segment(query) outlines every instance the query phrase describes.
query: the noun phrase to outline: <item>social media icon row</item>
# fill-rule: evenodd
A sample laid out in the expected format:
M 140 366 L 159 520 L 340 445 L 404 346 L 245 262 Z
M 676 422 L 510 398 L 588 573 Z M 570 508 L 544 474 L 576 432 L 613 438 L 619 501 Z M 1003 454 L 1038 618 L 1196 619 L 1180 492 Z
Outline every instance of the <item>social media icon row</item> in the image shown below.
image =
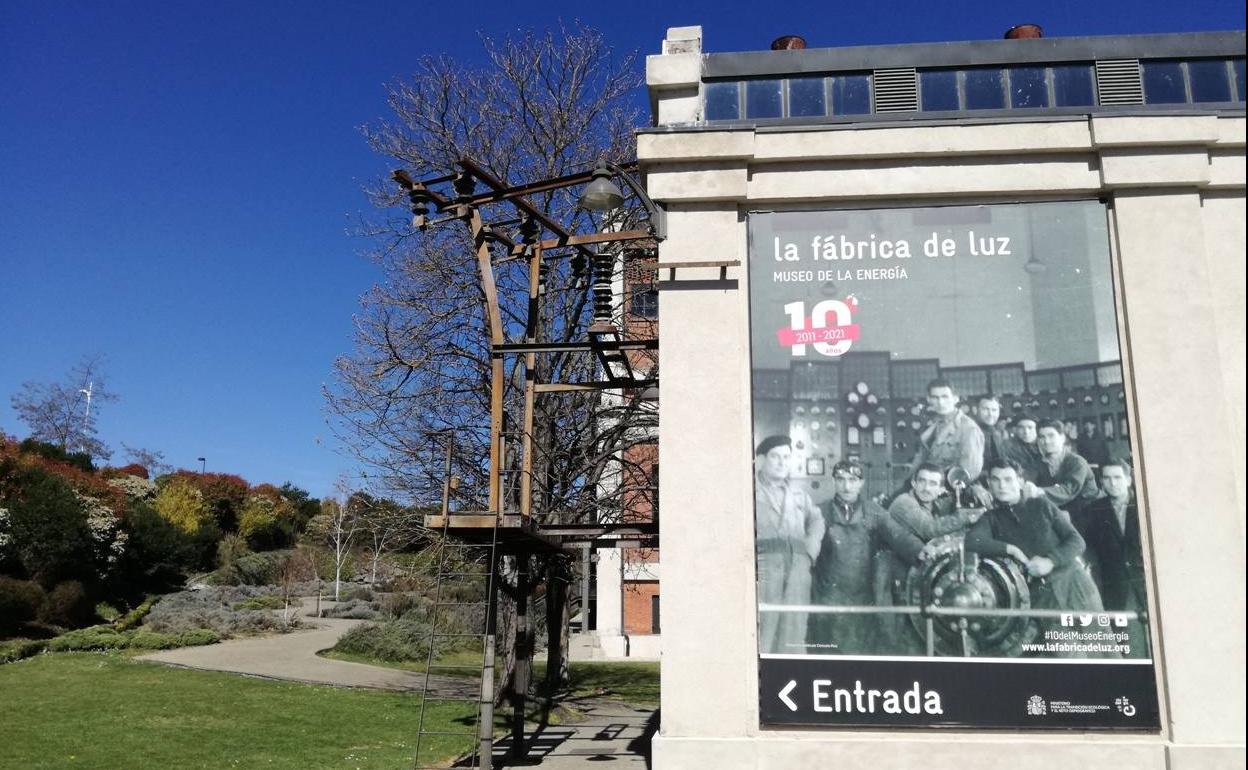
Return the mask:
M 1115 613 L 1111 614 L 1107 613 L 1094 614 L 1090 613 L 1063 613 L 1060 619 L 1061 625 L 1065 627 L 1073 627 L 1077 625 L 1083 627 L 1088 627 L 1094 624 L 1101 627 L 1127 627 L 1129 619 L 1127 615 Z

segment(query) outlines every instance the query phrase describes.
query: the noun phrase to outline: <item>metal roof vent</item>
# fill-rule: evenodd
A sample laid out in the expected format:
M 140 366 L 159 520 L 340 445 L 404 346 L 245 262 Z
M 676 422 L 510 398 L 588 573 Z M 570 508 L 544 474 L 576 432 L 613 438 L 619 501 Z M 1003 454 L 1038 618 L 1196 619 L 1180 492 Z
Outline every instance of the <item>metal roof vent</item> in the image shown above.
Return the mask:
M 1134 105 L 1143 104 L 1143 91 L 1139 59 L 1097 61 L 1095 65 L 1098 100 L 1099 105 Z
M 873 72 L 873 86 L 874 112 L 891 112 L 914 111 L 918 110 L 917 76 L 915 68 L 878 69 Z

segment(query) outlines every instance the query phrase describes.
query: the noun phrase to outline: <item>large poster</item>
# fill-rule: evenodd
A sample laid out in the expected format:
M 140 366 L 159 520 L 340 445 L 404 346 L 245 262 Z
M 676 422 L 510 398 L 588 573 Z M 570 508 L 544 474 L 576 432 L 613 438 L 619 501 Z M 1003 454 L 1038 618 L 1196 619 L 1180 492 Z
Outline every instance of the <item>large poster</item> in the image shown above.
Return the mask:
M 753 213 L 749 220 L 749 273 L 755 469 L 755 509 L 761 718 L 764 724 L 953 726 L 1157 730 L 1159 721 L 1139 513 L 1114 297 L 1105 206 L 1096 200 L 968 206 Z

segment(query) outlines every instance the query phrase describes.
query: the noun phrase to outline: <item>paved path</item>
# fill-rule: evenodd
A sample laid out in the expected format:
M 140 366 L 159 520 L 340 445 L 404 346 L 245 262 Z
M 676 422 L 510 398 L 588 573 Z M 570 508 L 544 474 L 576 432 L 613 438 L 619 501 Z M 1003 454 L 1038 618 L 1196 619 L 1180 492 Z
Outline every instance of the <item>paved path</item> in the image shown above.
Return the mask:
M 422 689 L 425 674 L 319 657 L 316 652 L 331 648 L 346 631 L 365 621 L 349 619 L 301 618 L 307 629 L 272 636 L 227 640 L 216 644 L 161 651 L 141 656 L 139 659 L 198 669 L 238 673 L 268 678 L 330 685 L 407 691 Z M 434 675 L 430 680 L 430 694 L 470 697 L 478 692 L 473 680 Z
M 588 716 L 585 721 L 533 730 L 525 736 L 529 754 L 523 759 L 510 758 L 510 737 L 497 740 L 494 746 L 494 768 L 538 767 L 550 770 L 565 770 L 591 768 L 608 761 L 612 768 L 629 768 L 641 770 L 650 766 L 650 740 L 658 728 L 658 713 L 653 709 L 633 707 L 625 704 L 601 700 L 587 700 L 572 704 Z

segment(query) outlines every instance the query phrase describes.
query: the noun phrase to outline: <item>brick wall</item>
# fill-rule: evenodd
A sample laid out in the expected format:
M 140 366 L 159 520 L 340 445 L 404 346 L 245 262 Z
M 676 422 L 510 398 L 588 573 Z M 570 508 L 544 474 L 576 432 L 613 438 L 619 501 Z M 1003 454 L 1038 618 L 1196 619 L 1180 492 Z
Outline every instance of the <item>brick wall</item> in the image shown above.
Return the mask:
M 659 595 L 659 581 L 629 581 L 624 584 L 623 595 L 623 621 L 624 633 L 628 634 L 643 635 L 654 634 L 655 630 L 652 626 L 652 606 L 653 598 Z

